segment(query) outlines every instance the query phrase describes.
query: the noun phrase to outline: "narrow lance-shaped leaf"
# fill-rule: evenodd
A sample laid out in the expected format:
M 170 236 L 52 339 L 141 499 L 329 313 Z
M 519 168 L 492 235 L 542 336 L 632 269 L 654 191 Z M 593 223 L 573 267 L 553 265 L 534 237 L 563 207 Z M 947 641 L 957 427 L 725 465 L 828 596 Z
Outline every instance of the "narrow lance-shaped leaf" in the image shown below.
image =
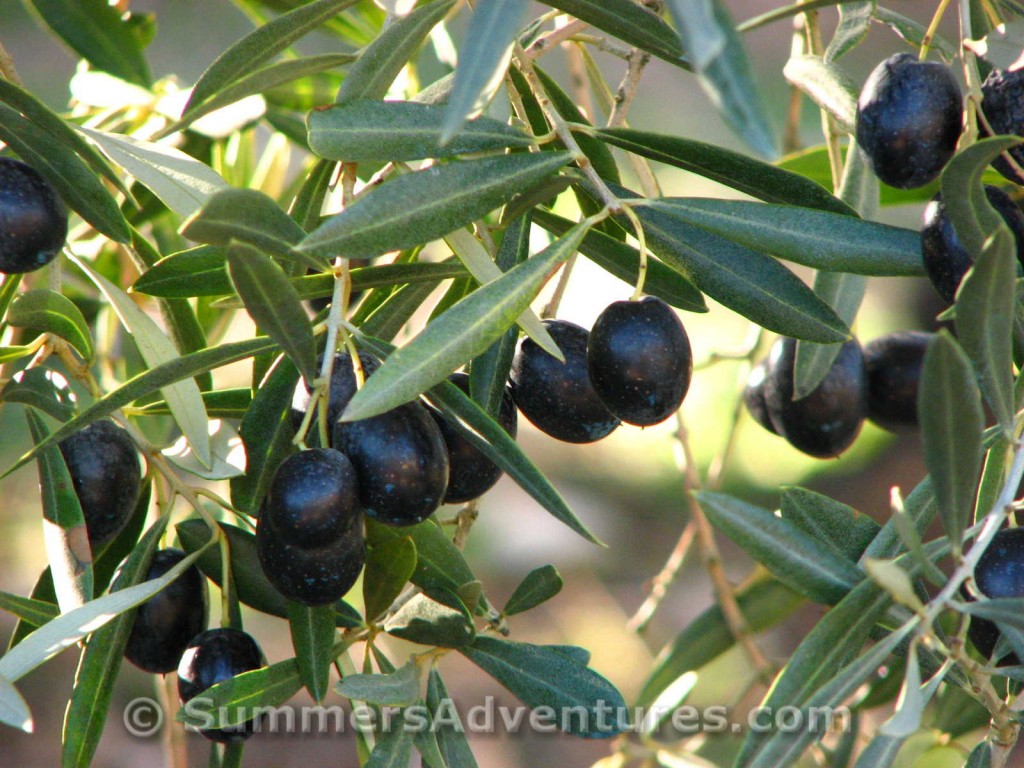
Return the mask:
M 835 310 L 840 319 L 850 327 L 853 323 L 865 294 L 867 279 L 863 276 L 840 272 L 821 271 L 815 276 L 814 293 Z M 827 376 L 843 345 L 824 345 L 798 340 L 794 377 L 794 399 L 801 399 L 811 394 Z
M 92 341 L 87 323 L 79 308 L 71 301 L 59 293 L 45 289 L 35 289 L 19 295 L 11 305 L 6 319 L 9 324 L 16 327 L 31 328 L 50 333 L 66 341 L 87 361 L 91 361 L 93 354 Z
M 984 419 L 979 391 L 970 361 L 957 342 L 943 329 L 930 341 L 924 359 L 917 405 L 925 463 L 931 477 L 937 502 L 946 532 L 952 542 L 958 547 L 964 528 L 973 511 L 983 455 L 982 438 Z
M 152 77 L 138 37 L 134 34 L 118 9 L 104 0 L 30 0 L 31 5 L 51 29 L 68 45 L 97 69 L 108 72 L 135 85 L 149 87 Z
M 384 614 L 403 590 L 415 572 L 418 558 L 415 544 L 411 538 L 400 537 L 377 542 L 368 548 L 363 583 L 363 591 L 365 610 L 368 619 L 374 620 Z
M 241 724 L 257 708 L 280 707 L 302 688 L 302 681 L 296 659 L 288 659 L 283 661 L 229 678 L 207 689 L 186 703 L 175 715 L 175 720 L 189 726 L 200 728 L 222 728 Z
M 839 22 L 831 40 L 824 54 L 825 61 L 830 63 L 836 61 L 859 44 L 867 35 L 877 7 L 877 0 L 871 0 L 867 2 L 851 2 L 838 5 Z
M 232 239 L 255 247 L 272 255 L 305 262 L 307 266 L 320 270 L 327 266 L 327 262 L 299 252 L 292 247 L 305 236 L 305 232 L 268 195 L 255 190 L 229 188 L 213 194 L 200 209 L 182 225 L 181 234 L 189 239 L 220 246 L 228 246 Z
M 806 94 L 820 107 L 825 110 L 837 120 L 843 131 L 853 134 L 855 128 L 857 105 L 857 91 L 849 81 L 837 67 L 817 56 L 794 56 L 785 64 L 784 73 L 786 79 Z
M 543 152 L 452 162 L 388 180 L 327 221 L 300 243 L 299 248 L 302 252 L 328 257 L 340 252 L 351 258 L 365 258 L 426 243 L 474 221 L 555 173 L 572 158 L 566 152 Z
M 501 82 L 510 59 L 514 40 L 528 3 L 524 0 L 481 0 L 474 8 L 456 68 L 453 88 L 448 100 L 441 136 L 441 143 L 446 144 L 457 135 L 466 119 L 484 106 Z
M 84 604 L 93 597 L 93 585 L 92 554 L 83 513 L 68 469 L 59 449 L 51 444 L 37 459 L 43 506 L 44 541 L 57 599 L 62 611 L 67 612 Z M 40 416 L 32 409 L 24 409 L 36 445 L 49 434 Z
M 612 34 L 630 45 L 652 54 L 681 68 L 689 70 L 690 66 L 677 36 L 669 25 L 651 10 L 630 0 L 544 0 L 545 4 L 569 14 L 605 32 Z
M 147 314 L 122 290 L 97 272 L 84 260 L 71 256 L 72 260 L 97 286 L 111 304 L 125 328 L 131 333 L 142 356 L 151 369 L 180 358 L 179 352 L 165 334 Z M 204 466 L 209 467 L 212 459 L 208 429 L 208 421 L 200 390 L 193 379 L 186 379 L 163 387 L 161 391 L 171 410 L 175 421 L 184 433 L 196 456 Z
M 569 656 L 546 647 L 508 641 L 488 636 L 479 636 L 472 645 L 459 649 L 467 658 L 489 674 L 531 708 L 550 707 L 557 713 L 572 711 L 572 716 L 554 718 L 559 728 L 568 733 L 591 738 L 609 738 L 629 727 L 621 715 L 627 710 L 621 695 L 609 681 L 587 667 L 572 660 Z
M 562 578 L 554 566 L 547 565 L 530 572 L 518 586 L 506 604 L 503 612 L 507 615 L 525 612 L 549 600 L 560 592 L 563 584 Z
M 1001 217 L 989 203 L 981 181 L 982 176 L 989 164 L 1002 153 L 1020 144 L 1021 138 L 997 137 L 979 141 L 955 155 L 943 170 L 939 181 L 946 212 L 959 240 L 972 258 L 979 258 L 988 239 L 999 227 L 1005 226 Z
M 328 53 L 277 62 L 246 74 L 225 87 L 207 100 L 193 108 L 176 123 L 162 132 L 165 134 L 186 128 L 201 117 L 252 95 L 263 93 L 296 80 L 340 67 L 357 59 L 357 55 L 341 53 Z
M 431 31 L 444 17 L 454 5 L 454 0 L 434 0 L 434 2 L 422 3 L 411 12 L 388 26 L 361 54 L 359 59 L 349 70 L 336 98 L 338 104 L 357 99 L 383 99 L 393 82 Z
M 185 116 L 219 92 L 336 15 L 346 8 L 356 4 L 357 0 L 320 0 L 295 9 L 258 28 L 234 44 L 220 55 L 198 80 L 183 112 Z
M 832 552 L 784 518 L 778 518 L 771 512 L 723 494 L 702 492 L 696 497 L 712 523 L 738 544 L 786 585 L 816 602 L 833 604 L 841 600 L 850 589 L 863 579 L 863 574 L 853 563 L 835 558 Z
M 502 276 L 502 271 L 478 238 L 464 228 L 459 228 L 444 236 L 445 241 L 474 278 L 481 284 L 489 283 Z M 543 349 L 560 361 L 564 359 L 564 355 L 555 343 L 540 319 L 532 309 L 528 308 L 516 318 L 520 328 Z
M 596 131 L 595 136 L 612 145 L 641 156 L 698 174 L 766 202 L 793 205 L 855 216 L 856 211 L 831 193 L 820 184 L 799 174 L 752 158 L 744 154 L 708 143 L 681 137 L 624 128 L 609 128 Z
M 754 79 L 746 52 L 722 0 L 669 0 L 668 6 L 677 25 L 683 45 L 704 89 L 725 120 L 756 152 L 773 159 L 778 152 L 770 121 L 761 97 L 761 92 Z
M 688 277 L 705 293 L 767 329 L 792 337 L 827 343 L 844 341 L 850 332 L 842 320 L 800 280 L 771 257 L 690 225 L 673 214 L 671 208 L 664 208 L 652 201 L 635 207 L 651 248 L 662 260 Z
M 357 674 L 347 675 L 336 687 L 337 692 L 348 699 L 376 704 L 394 706 L 410 706 L 420 697 L 420 669 L 414 661 L 410 661 L 404 666 L 389 674 Z
M 260 251 L 240 244 L 232 244 L 228 250 L 229 275 L 248 312 L 258 327 L 277 342 L 293 361 L 310 385 L 316 376 L 315 365 L 315 343 L 309 318 L 296 291 L 284 270 Z
M 333 648 L 335 633 L 335 610 L 331 605 L 311 607 L 289 602 L 288 607 L 288 615 L 293 646 L 303 683 L 315 702 L 322 702 L 328 691 L 330 675 L 330 664 L 334 657 Z
M 146 186 L 171 210 L 181 216 L 189 216 L 202 206 L 209 196 L 227 186 L 226 182 L 209 166 L 175 148 L 126 136 L 81 127 L 80 130 L 95 141 L 113 161 L 142 184 Z
M 36 630 L 17 645 L 0 658 L 0 675 L 13 682 L 19 679 L 83 637 L 95 631 L 120 614 L 148 600 L 174 580 L 195 561 L 199 553 L 194 553 L 183 560 L 162 576 L 93 600 L 78 608 L 64 614 Z
M 521 130 L 492 118 L 480 117 L 464 124 L 457 135 L 443 144 L 441 131 L 445 107 L 402 101 L 377 101 L 360 99 L 309 112 L 307 119 L 310 147 L 319 157 L 348 162 L 377 161 L 404 161 L 435 157 L 451 157 L 466 153 L 529 146 L 534 140 Z
M 89 765 L 93 758 L 104 728 L 114 685 L 121 667 L 121 659 L 134 623 L 134 613 L 122 614 L 93 634 L 89 639 L 80 659 L 74 686 L 65 716 L 62 755 L 62 764 L 68 768 Z M 112 593 L 141 582 L 145 579 L 153 556 L 158 548 L 167 523 L 167 517 L 162 517 L 147 532 L 124 562 L 112 587 Z
M 353 397 L 342 416 L 342 421 L 352 421 L 376 415 L 412 399 L 447 377 L 453 370 L 484 351 L 498 339 L 531 302 L 555 268 L 571 256 L 587 228 L 582 225 L 541 252 L 459 302 L 429 325 L 415 338 L 389 356 L 382 366 Z
M 414 742 L 414 732 L 405 725 L 403 713 L 399 711 L 392 719 L 391 726 L 376 743 L 371 754 L 365 764 L 365 768 L 400 768 L 411 764 Z
M 35 729 L 31 712 L 26 702 L 12 682 L 0 676 L 0 723 L 16 728 L 25 732 L 31 732 Z
M 1011 439 L 1014 425 L 1014 390 L 1012 366 L 1012 342 L 1016 292 L 1016 275 L 1017 263 L 1014 239 L 1006 227 L 1001 226 L 989 240 L 961 285 L 956 302 L 956 329 L 960 344 L 976 368 L 981 389 L 1005 436 Z
M 460 768 L 478 768 L 460 720 L 457 724 L 453 722 L 451 715 L 456 713 L 450 696 L 439 671 L 435 668 L 431 668 L 428 679 L 426 704 L 437 724 L 435 729 L 438 745 L 448 766 L 460 766 Z

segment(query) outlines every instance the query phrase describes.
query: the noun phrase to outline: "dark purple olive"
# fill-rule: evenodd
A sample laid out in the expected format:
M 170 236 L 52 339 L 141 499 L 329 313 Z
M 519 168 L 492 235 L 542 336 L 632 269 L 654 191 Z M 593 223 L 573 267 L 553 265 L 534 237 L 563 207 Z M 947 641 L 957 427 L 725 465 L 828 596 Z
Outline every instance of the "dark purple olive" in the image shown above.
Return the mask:
M 192 639 L 206 628 L 208 617 L 208 597 L 205 577 L 193 564 L 162 591 L 136 609 L 131 631 L 124 652 L 126 658 L 142 670 L 156 674 L 163 674 L 175 671 L 184 652 Z M 179 549 L 170 548 L 155 552 L 145 578 L 149 580 L 161 577 L 186 558 L 186 553 Z
M 975 567 L 974 582 L 979 592 L 989 598 L 1024 598 L 1024 528 L 1002 529 L 995 535 Z M 994 622 L 976 617 L 972 617 L 968 635 L 978 651 L 986 658 L 991 657 L 1000 634 Z M 1016 655 L 1003 663 L 1017 665 Z
M 438 426 L 419 402 L 404 404 L 382 414 L 358 421 L 334 423 L 333 445 L 348 456 L 356 470 L 361 504 L 366 514 L 384 523 L 392 525 L 412 525 L 425 520 L 440 506 L 447 490 L 449 464 L 445 444 Z
M 484 455 L 435 408 L 427 407 L 438 426 L 445 443 L 449 460 L 449 480 L 443 503 L 462 503 L 478 498 L 495 485 L 503 472 Z M 513 439 L 517 433 L 517 414 L 510 390 L 506 387 L 501 403 L 498 422 Z M 459 372 L 449 376 L 449 380 L 461 389 L 464 393 L 469 394 L 469 375 Z
M 588 331 L 575 324 L 562 320 L 547 320 L 543 323 L 565 358 L 564 364 L 547 353 L 531 339 L 527 338 L 522 341 L 513 361 L 510 377 L 513 398 L 520 411 L 539 429 L 554 438 L 571 443 L 587 443 L 601 439 L 611 433 L 621 422 L 608 409 L 594 389 L 588 372 L 587 353 Z
M 972 265 L 973 261 L 957 236 L 942 199 L 941 194 L 937 194 L 925 208 L 921 239 L 922 257 L 926 273 L 939 295 L 948 303 L 952 303 L 963 277 Z M 1015 238 L 1018 260 L 1024 265 L 1024 214 L 1008 194 L 995 187 L 985 184 L 985 190 L 988 201 L 1003 218 Z
M 765 386 L 766 364 L 763 360 L 753 367 L 748 377 L 743 393 L 743 402 L 748 412 L 754 420 L 770 433 L 777 434 L 776 430 L 770 418 L 765 400 Z
M 981 85 L 982 96 L 981 109 L 986 119 L 996 135 L 1024 136 L 1024 70 L 1019 69 L 1012 71 L 992 70 Z M 1000 156 L 991 165 L 1006 178 L 1018 184 L 1024 184 L 1024 176 L 1011 165 L 1004 157 Z M 1024 168 L 1024 147 L 1019 145 L 1007 151 L 1019 168 Z M 983 137 L 988 133 L 979 119 L 979 126 Z
M 50 263 L 60 251 L 66 240 L 68 229 L 68 215 L 66 207 L 51 185 L 36 170 L 22 162 L 6 157 L 0 157 L 0 273 L 15 274 L 34 271 Z
M 122 529 L 133 512 L 141 487 L 141 473 L 136 446 L 126 431 L 111 421 L 103 420 L 91 424 L 61 441 L 59 447 L 66 463 L 83 512 L 90 542 L 94 548 L 108 541 Z
M 181 658 L 177 669 L 178 679 L 177 683 L 179 696 L 183 703 L 188 702 L 214 685 L 244 673 L 266 666 L 266 660 L 258 644 L 247 632 L 231 628 L 217 628 L 204 631 L 192 639 Z M 223 729 L 204 729 L 199 732 L 206 738 L 219 743 L 233 743 L 242 741 L 251 736 L 255 728 L 254 719 Z M 197 707 L 198 713 L 213 715 L 212 711 L 205 706 Z
M 336 355 L 332 365 L 330 386 L 328 398 L 328 420 L 331 424 L 339 417 L 357 390 L 356 379 L 351 356 L 347 352 Z M 300 377 L 294 390 L 291 415 L 294 429 L 298 429 L 309 406 L 312 392 L 307 382 Z M 359 357 L 364 377 L 368 377 L 381 366 L 380 359 L 368 352 L 359 351 Z M 318 358 L 316 371 L 318 375 L 322 364 L 322 358 Z
M 366 551 L 361 514 L 350 528 L 335 540 L 318 547 L 306 548 L 286 543 L 276 536 L 273 528 L 264 522 L 265 508 L 257 525 L 256 538 L 257 551 L 262 568 L 267 578 L 286 598 L 308 606 L 328 605 L 342 598 L 356 582 L 364 564 Z
M 361 521 L 358 499 L 358 486 L 355 469 L 345 455 L 333 449 L 313 448 L 293 454 L 284 460 L 276 471 L 261 509 L 260 523 L 271 526 L 277 539 L 283 543 L 300 547 L 319 547 L 336 540 Z
M 933 62 L 922 62 L 908 53 L 898 53 L 884 60 L 870 74 L 859 96 L 856 120 L 856 142 L 864 151 L 876 175 L 885 183 L 901 189 L 918 188 L 936 179 L 953 155 L 962 126 L 962 94 L 948 66 Z
M 808 396 L 793 401 L 796 339 L 784 338 L 777 341 L 770 354 L 765 382 L 765 400 L 769 416 L 776 431 L 798 450 L 818 458 L 836 457 L 851 445 L 859 432 L 866 414 L 867 379 L 861 347 L 855 339 L 845 342 L 831 368 L 821 383 Z
M 590 332 L 587 349 L 589 375 L 594 389 L 612 414 L 625 422 L 639 426 L 649 426 L 662 422 L 678 410 L 688 390 L 692 376 L 693 360 L 688 336 L 676 313 L 663 301 L 655 297 L 648 297 L 641 301 L 619 301 L 611 304 L 603 310 Z
M 924 357 L 928 343 L 934 334 L 922 332 L 895 332 L 875 339 L 864 346 L 863 352 L 868 381 L 867 416 L 871 421 L 888 430 L 898 432 L 916 429 L 918 425 L 917 410 L 917 397 Z

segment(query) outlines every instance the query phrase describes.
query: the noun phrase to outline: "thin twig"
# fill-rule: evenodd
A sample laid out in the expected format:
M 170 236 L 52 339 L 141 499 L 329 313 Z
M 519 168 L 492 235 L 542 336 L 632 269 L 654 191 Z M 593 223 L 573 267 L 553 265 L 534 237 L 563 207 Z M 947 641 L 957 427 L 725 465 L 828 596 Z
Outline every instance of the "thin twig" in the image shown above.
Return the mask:
M 523 57 L 531 61 L 535 60 L 564 42 L 570 39 L 575 35 L 584 31 L 590 26 L 586 23 L 576 19 L 555 29 L 536 39 L 525 51 L 517 45 L 517 49 L 522 53 Z
M 662 569 L 653 579 L 650 591 L 643 603 L 627 623 L 627 628 L 640 634 L 645 632 L 681 568 L 692 545 L 697 529 L 695 518 L 691 518 L 685 527 L 670 555 Z
M 690 444 L 688 433 L 681 410 L 676 413 L 677 421 L 676 438 L 682 449 L 684 466 L 680 467 L 684 476 L 687 503 L 696 528 L 696 536 L 705 568 L 711 578 L 716 600 L 723 613 L 732 636 L 743 649 L 761 678 L 768 685 L 774 675 L 772 666 L 762 653 L 754 640 L 737 601 L 733 588 L 726 576 L 711 524 L 693 494 L 702 487 L 695 460 Z

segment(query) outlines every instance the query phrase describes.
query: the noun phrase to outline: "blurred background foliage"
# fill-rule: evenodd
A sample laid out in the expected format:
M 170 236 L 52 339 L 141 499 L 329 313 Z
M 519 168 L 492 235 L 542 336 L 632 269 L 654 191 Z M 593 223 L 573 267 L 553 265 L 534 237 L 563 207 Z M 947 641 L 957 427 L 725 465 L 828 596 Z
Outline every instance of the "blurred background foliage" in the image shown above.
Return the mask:
M 673 420 L 646 430 L 625 425 L 600 443 L 580 446 L 554 442 L 521 419 L 519 439 L 525 451 L 559 488 L 578 515 L 609 547 L 591 546 L 552 519 L 506 477 L 481 501 L 479 521 L 467 547 L 468 558 L 499 605 L 528 570 L 551 562 L 563 573 L 566 588 L 555 600 L 515 620 L 513 637 L 540 643 L 569 643 L 592 650 L 592 666 L 620 687 L 628 702 L 635 697 L 659 649 L 712 601 L 710 584 L 694 549 L 653 621 L 642 636 L 626 627 L 688 521 Z M 763 506 L 777 506 L 780 485 L 800 485 L 825 493 L 877 519 L 886 517 L 892 485 L 909 492 L 925 474 L 917 435 L 894 436 L 867 423 L 853 448 L 832 461 L 810 459 L 759 427 L 744 412 L 739 415 L 738 438 L 720 479 L 722 490 Z M 723 451 L 750 364 L 727 357 L 747 351 L 755 329 L 745 319 L 710 302 L 709 314 L 683 316 L 694 350 L 696 370 L 683 412 L 702 475 Z M 132 12 L 155 14 L 157 34 L 147 53 L 155 75 L 187 88 L 228 44 L 252 29 L 252 22 L 227 0 L 133 0 Z M 745 150 L 709 106 L 695 79 L 657 60 L 651 60 L 630 114 L 632 127 L 685 136 Z M 27 595 L 45 564 L 36 468 L 30 464 L 5 481 L 0 513 L 0 589 Z M 21 2 L 0 1 L 0 34 L 27 87 L 55 110 L 66 110 L 76 57 L 36 24 Z M 0 766 L 57 765 L 63 708 L 72 684 L 76 654 L 67 653 L 23 680 L 22 691 L 37 717 L 37 734 L 28 735 L 5 729 L 0 742 Z M 891 330 L 934 330 L 941 306 L 926 279 L 872 278 L 854 330 L 862 343 Z M 470 736 L 480 764 L 489 768 L 549 765 L 588 766 L 608 753 L 608 744 L 559 735 L 521 733 Z M 94 764 L 99 767 L 162 765 L 161 739 L 137 740 L 122 729 L 118 714 L 131 698 L 152 693 L 153 679 L 125 663 L 107 727 Z M 306 735 L 263 735 L 246 754 L 247 766 L 355 765 L 352 734 Z M 789 54 L 791 23 L 788 19 L 750 33 L 745 40 L 776 124 L 781 127 L 790 92 L 780 72 Z M 607 303 L 628 297 L 632 289 L 582 259 L 573 275 L 558 315 L 588 328 Z M 746 695 L 753 673 L 742 654 L 734 649 L 700 671 L 700 681 L 689 703 L 752 706 L 758 698 Z M 450 658 L 444 668 L 456 701 L 468 707 L 495 693 L 507 705 L 515 701 L 461 658 Z M 878 60 L 904 45 L 889 29 L 875 26 L 866 41 L 841 62 L 853 82 L 860 83 Z M 761 647 L 774 659 L 784 659 L 822 608 L 809 606 L 766 635 Z M 655 167 L 666 195 L 736 197 L 738 193 L 682 171 Z M 9 466 L 29 442 L 20 408 L 0 409 L 0 465 Z M 285 622 L 249 613 L 246 624 L 272 660 L 292 653 Z M 919 229 L 923 203 L 884 207 L 880 220 Z M 750 560 L 720 536 L 727 574 L 737 582 L 751 570 Z M 804 102 L 801 141 L 811 148 L 821 143 L 819 110 Z M 908 758 L 927 753 L 921 765 L 942 766 L 942 756 L 926 732 L 905 750 Z M 777 5 L 767 0 L 737 0 L 728 4 L 736 20 L 753 17 Z M 337 51 L 330 39 L 312 34 L 297 46 L 305 53 Z M 932 3 L 898 3 L 901 11 L 926 23 Z M 566 78 L 565 58 L 556 52 L 544 63 L 562 83 Z M 242 370 L 217 371 L 217 384 L 243 386 Z M 597 55 L 612 83 L 621 77 L 621 61 Z M 6 639 L 14 625 L 9 615 L 0 613 L 0 638 Z M 193 764 L 203 760 L 205 745 L 192 735 Z M 833 8 L 820 17 L 827 36 L 836 22 Z

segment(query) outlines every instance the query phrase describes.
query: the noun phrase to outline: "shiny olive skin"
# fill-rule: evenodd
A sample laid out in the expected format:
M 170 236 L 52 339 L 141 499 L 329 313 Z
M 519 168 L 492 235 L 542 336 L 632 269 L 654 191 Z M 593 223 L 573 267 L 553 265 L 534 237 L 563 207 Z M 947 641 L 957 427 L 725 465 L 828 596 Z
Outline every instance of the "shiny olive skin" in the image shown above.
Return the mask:
M 108 541 L 122 529 L 131 515 L 138 498 L 141 484 L 141 472 L 135 444 L 124 429 L 110 421 L 102 420 L 91 424 L 60 442 L 59 447 L 66 463 L 83 512 L 90 543 L 94 548 Z
M 185 650 L 192 639 L 206 628 L 208 620 L 208 597 L 206 579 L 196 565 L 192 565 L 162 591 L 136 609 L 131 631 L 124 650 L 124 657 L 144 671 L 156 674 L 163 674 L 175 671 Z M 150 580 L 161 577 L 185 558 L 187 553 L 179 549 L 169 548 L 158 551 L 154 554 L 145 579 Z
M 975 567 L 974 582 L 979 592 L 989 598 L 1024 598 L 1024 528 L 1012 528 L 998 531 Z M 994 622 L 972 616 L 968 636 L 979 652 L 987 658 L 991 656 L 1000 633 Z M 1016 655 L 1011 655 L 1004 663 L 1017 665 Z
M 357 391 L 355 372 L 353 368 L 351 355 L 346 352 L 336 355 L 331 371 L 331 381 L 328 397 L 328 423 L 336 421 Z M 308 409 L 311 397 L 311 390 L 307 382 L 301 377 L 296 385 L 293 395 L 291 415 L 293 427 L 298 430 Z M 381 366 L 380 359 L 368 352 L 360 351 L 359 356 L 364 378 L 369 376 Z M 319 374 L 322 363 L 322 357 L 317 360 L 316 370 Z M 311 433 L 316 434 L 315 428 Z
M 964 276 L 974 262 L 957 236 L 942 199 L 941 194 L 937 194 L 925 208 L 921 240 L 922 257 L 926 272 L 934 288 L 947 303 L 953 303 L 958 288 Z M 1010 196 L 995 186 L 985 185 L 986 196 L 989 202 L 1001 216 L 1014 236 L 1018 260 L 1024 265 L 1024 214 Z
M 982 97 L 981 108 L 984 115 L 995 134 L 1024 136 L 1024 69 L 1009 71 L 995 69 L 990 72 L 981 86 Z M 1014 168 L 1001 154 L 991 165 L 1006 178 L 1018 184 L 1024 184 L 1024 176 Z M 1007 150 L 1017 165 L 1024 168 L 1024 148 L 1019 145 Z M 983 122 L 979 120 L 979 127 L 982 137 L 988 135 Z
M 276 471 L 261 509 L 260 522 L 271 526 L 278 540 L 283 543 L 300 547 L 318 547 L 334 541 L 350 530 L 359 517 L 358 484 L 355 469 L 345 455 L 333 449 L 311 448 L 291 455 L 282 462 Z
M 796 339 L 784 338 L 778 341 L 770 353 L 765 383 L 765 400 L 769 416 L 776 431 L 798 450 L 818 458 L 836 457 L 851 445 L 859 433 L 867 410 L 867 379 L 862 350 L 856 339 L 844 343 L 835 361 L 823 380 L 810 394 L 799 400 L 793 401 Z
M 875 339 L 865 345 L 863 351 L 868 381 L 867 404 L 867 418 L 882 427 L 895 433 L 918 428 L 917 397 L 925 352 L 933 334 L 922 332 L 894 332 Z
M 404 404 L 382 414 L 361 420 L 334 423 L 333 445 L 349 457 L 358 475 L 360 502 L 366 514 L 384 523 L 397 526 L 412 525 L 423 521 L 440 506 L 447 490 L 449 463 L 444 441 L 438 426 L 419 402 Z
M 590 332 L 587 348 L 588 372 L 595 391 L 611 413 L 623 421 L 638 426 L 649 426 L 662 422 L 678 410 L 688 390 L 692 378 L 693 356 L 687 333 L 675 312 L 663 301 L 655 297 L 648 297 L 640 301 L 620 301 L 612 303 L 602 311 Z
M 519 409 L 538 429 L 559 440 L 572 443 L 588 443 L 604 438 L 619 425 L 620 420 L 610 412 L 594 389 L 588 370 L 587 353 L 588 331 L 566 320 L 547 320 L 543 323 L 565 358 L 564 364 L 551 356 L 528 337 L 523 340 L 514 358 L 510 376 L 513 397 Z
M 963 112 L 961 91 L 950 69 L 936 62 L 922 62 L 908 53 L 898 53 L 879 63 L 869 76 L 859 96 L 856 119 L 856 142 L 864 151 L 875 174 L 886 184 L 903 189 L 920 187 L 936 179 L 953 155 L 961 129 Z
M 767 368 L 765 360 L 754 366 L 749 375 L 743 393 L 743 402 L 748 412 L 755 421 L 765 429 L 774 434 L 778 434 L 771 420 L 765 399 L 765 379 Z
M 256 641 L 246 632 L 231 628 L 216 628 L 204 631 L 192 639 L 181 658 L 177 671 L 177 684 L 179 696 L 184 704 L 216 684 L 246 672 L 267 666 L 265 656 Z M 236 743 L 249 738 L 255 730 L 255 721 L 251 720 L 223 729 L 203 729 L 199 732 L 209 740 L 221 743 Z M 209 712 L 208 708 L 200 708 L 201 712 Z
M 287 598 L 307 606 L 319 606 L 334 603 L 345 595 L 356 582 L 364 564 L 366 549 L 361 515 L 352 523 L 350 528 L 335 540 L 321 546 L 306 548 L 286 543 L 279 538 L 263 518 L 265 507 L 257 526 L 256 537 L 257 552 L 266 578 Z
M 447 490 L 443 499 L 444 503 L 462 503 L 478 498 L 495 485 L 503 472 L 484 455 L 435 408 L 427 408 L 439 428 L 447 450 L 449 461 L 449 476 Z M 506 386 L 500 407 L 498 421 L 508 434 L 514 438 L 517 434 L 518 420 L 517 413 L 510 391 Z M 449 380 L 468 395 L 470 391 L 468 373 L 457 372 L 449 376 Z
M 65 243 L 68 231 L 68 212 L 62 200 L 50 184 L 36 170 L 22 162 L 6 157 L 0 157 L 0 273 L 15 274 L 34 271 L 53 261 Z

